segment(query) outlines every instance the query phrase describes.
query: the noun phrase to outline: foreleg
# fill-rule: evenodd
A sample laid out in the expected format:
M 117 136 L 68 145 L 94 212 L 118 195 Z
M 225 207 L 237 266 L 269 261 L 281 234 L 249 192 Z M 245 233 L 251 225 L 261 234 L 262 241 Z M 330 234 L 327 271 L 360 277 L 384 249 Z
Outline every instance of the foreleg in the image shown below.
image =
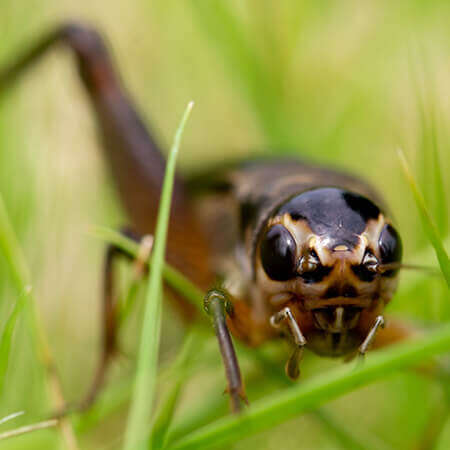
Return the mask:
M 231 401 L 231 408 L 234 413 L 241 411 L 241 400 L 247 403 L 247 399 L 245 393 L 238 361 L 226 320 L 227 315 L 233 316 L 233 308 L 227 293 L 223 290 L 219 289 L 212 289 L 206 295 L 204 301 L 204 305 L 206 312 L 210 315 L 218 342 L 224 365 L 227 382 L 227 390 L 230 395 Z

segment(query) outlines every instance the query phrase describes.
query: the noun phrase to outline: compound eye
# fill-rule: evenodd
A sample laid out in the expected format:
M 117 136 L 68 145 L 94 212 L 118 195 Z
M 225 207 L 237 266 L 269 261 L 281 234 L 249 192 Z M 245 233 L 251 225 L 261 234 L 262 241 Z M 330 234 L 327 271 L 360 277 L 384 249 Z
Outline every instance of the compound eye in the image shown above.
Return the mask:
M 270 228 L 263 237 L 260 249 L 261 259 L 262 265 L 266 273 L 272 280 L 279 281 L 287 281 L 295 276 L 296 248 L 295 240 L 291 234 L 284 226 L 277 224 Z
M 378 241 L 381 260 L 381 264 L 388 264 L 396 262 L 400 262 L 402 257 L 402 243 L 399 235 L 395 229 L 390 225 L 388 224 L 383 227 Z M 389 270 L 384 273 L 385 276 L 393 276 L 398 270 Z

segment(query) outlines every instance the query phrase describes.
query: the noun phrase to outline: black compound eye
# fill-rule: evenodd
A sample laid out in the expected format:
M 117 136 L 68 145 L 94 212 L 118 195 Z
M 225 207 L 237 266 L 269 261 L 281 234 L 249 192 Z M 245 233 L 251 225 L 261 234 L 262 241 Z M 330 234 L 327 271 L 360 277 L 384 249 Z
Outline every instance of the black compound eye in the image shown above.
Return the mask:
M 287 281 L 295 276 L 296 262 L 296 244 L 292 235 L 284 226 L 277 224 L 270 228 L 265 234 L 262 240 L 260 250 L 262 265 L 266 273 L 272 280 L 279 281 Z
M 383 227 L 378 241 L 381 259 L 381 264 L 387 264 L 396 262 L 400 262 L 402 257 L 402 243 L 399 235 L 395 229 L 390 225 L 388 224 Z M 388 276 L 393 276 L 399 270 L 398 269 L 394 270 L 385 271 L 383 275 Z

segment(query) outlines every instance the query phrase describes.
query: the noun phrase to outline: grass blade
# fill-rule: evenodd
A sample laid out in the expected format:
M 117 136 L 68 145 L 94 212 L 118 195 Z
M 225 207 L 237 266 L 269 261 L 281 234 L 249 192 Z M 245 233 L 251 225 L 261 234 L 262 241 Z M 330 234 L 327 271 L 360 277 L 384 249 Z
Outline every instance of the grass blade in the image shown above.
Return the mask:
M 433 114 L 432 119 L 432 145 L 433 167 L 433 177 L 432 181 L 434 189 L 435 203 L 435 214 L 437 226 L 441 237 L 445 237 L 448 232 L 448 210 L 446 198 L 446 192 L 444 180 L 442 173 L 438 144 L 437 139 L 437 134 L 435 128 L 435 120 Z
M 14 230 L 9 219 L 3 199 L 0 195 L 0 249 L 6 260 L 11 273 L 16 290 L 21 293 L 25 287 L 25 286 L 29 284 L 30 276 L 27 264 Z
M 156 449 L 163 448 L 166 441 L 167 433 L 172 421 L 181 391 L 183 385 L 188 375 L 188 366 L 193 355 L 194 349 L 197 353 L 202 342 L 198 333 L 193 329 L 186 338 L 182 348 L 176 360 L 172 369 L 174 379 L 167 394 L 162 402 L 160 407 L 156 415 L 152 429 L 152 434 L 150 438 L 152 447 Z
M 28 300 L 27 298 L 31 291 L 31 287 L 26 287 L 14 305 L 13 309 L 4 327 L 2 335 L 0 339 L 0 396 L 2 395 L 4 387 L 4 383 L 9 363 L 9 358 L 15 326 L 20 313 Z
M 24 291 L 26 291 L 30 285 L 31 277 L 26 260 L 9 217 L 2 197 L 0 195 L 0 251 L 6 260 L 13 281 L 14 287 L 19 296 L 22 296 Z M 48 347 L 41 328 L 37 318 L 37 313 L 35 305 L 35 300 L 32 295 L 28 295 L 23 299 L 28 299 L 26 317 L 34 341 L 36 345 L 36 352 L 39 358 L 43 361 L 45 365 L 49 357 Z
M 131 406 L 125 435 L 124 450 L 135 450 L 139 448 L 145 448 L 145 443 L 149 433 L 148 426 L 151 416 L 154 398 L 157 372 L 157 360 L 159 344 L 161 313 L 162 277 L 167 231 L 169 220 L 171 199 L 175 174 L 175 166 L 183 130 L 193 105 L 192 101 L 187 107 L 175 135 L 174 142 L 168 158 L 165 177 L 162 190 L 155 235 L 155 242 L 151 258 L 152 266 L 148 284 L 145 310 L 140 342 L 136 375 Z
M 435 217 L 437 228 L 441 232 L 441 237 L 445 237 L 448 232 L 448 209 L 446 199 L 445 183 L 442 174 L 439 152 L 438 133 L 437 127 L 436 100 L 435 82 L 430 71 L 426 70 L 429 66 L 425 64 L 424 80 L 426 89 L 421 89 L 420 84 L 419 77 L 416 70 L 411 70 L 417 100 L 420 119 L 420 147 L 422 191 L 424 194 L 424 198 L 432 204 L 433 217 Z
M 24 313 L 32 339 L 36 349 L 36 353 L 45 370 L 45 380 L 47 391 L 51 399 L 53 409 L 58 410 L 64 407 L 64 400 L 59 379 L 55 370 L 52 356 L 50 350 L 48 341 L 41 322 L 35 299 L 30 292 L 22 298 L 29 301 L 24 302 Z M 20 295 L 27 290 L 30 283 L 30 274 L 26 260 L 7 213 L 2 197 L 0 195 L 0 251 L 4 256 L 8 264 L 13 280 L 15 289 Z M 74 432 L 69 419 L 63 418 L 56 423 L 66 448 L 74 450 L 78 448 Z M 13 324 L 15 320 L 14 315 L 12 320 Z
M 17 411 L 19 412 L 12 413 L 0 419 L 0 425 L 1 425 L 20 416 L 24 415 L 24 411 Z
M 404 173 L 412 192 L 422 220 L 422 222 L 428 237 L 435 251 L 441 270 L 446 280 L 448 286 L 450 289 L 450 261 L 444 246 L 438 229 L 432 219 L 428 210 L 424 199 L 411 172 L 403 152 L 399 148 L 398 154 Z
M 58 426 L 60 420 L 56 419 L 51 419 L 46 421 L 24 426 L 19 428 L 0 433 L 0 441 L 3 440 L 8 439 L 32 432 L 49 428 Z
M 173 443 L 169 448 L 173 450 L 201 449 L 237 441 L 260 431 L 266 430 L 295 417 L 332 399 L 387 376 L 398 370 L 420 363 L 438 354 L 450 351 L 450 323 L 423 338 L 394 346 L 384 351 L 371 355 L 362 367 L 355 369 L 343 366 L 288 389 L 279 394 L 255 403 L 238 416 L 228 416 L 197 430 Z

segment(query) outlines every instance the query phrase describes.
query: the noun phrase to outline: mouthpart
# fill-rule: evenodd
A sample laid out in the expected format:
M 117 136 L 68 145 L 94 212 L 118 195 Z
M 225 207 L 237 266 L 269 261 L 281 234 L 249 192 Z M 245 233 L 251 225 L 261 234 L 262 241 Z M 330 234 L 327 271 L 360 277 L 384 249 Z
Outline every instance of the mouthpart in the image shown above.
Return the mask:
M 311 311 L 316 327 L 327 332 L 334 333 L 340 333 L 355 328 L 359 321 L 360 315 L 363 309 L 361 306 L 340 305 L 338 306 L 330 306 L 312 309 Z

